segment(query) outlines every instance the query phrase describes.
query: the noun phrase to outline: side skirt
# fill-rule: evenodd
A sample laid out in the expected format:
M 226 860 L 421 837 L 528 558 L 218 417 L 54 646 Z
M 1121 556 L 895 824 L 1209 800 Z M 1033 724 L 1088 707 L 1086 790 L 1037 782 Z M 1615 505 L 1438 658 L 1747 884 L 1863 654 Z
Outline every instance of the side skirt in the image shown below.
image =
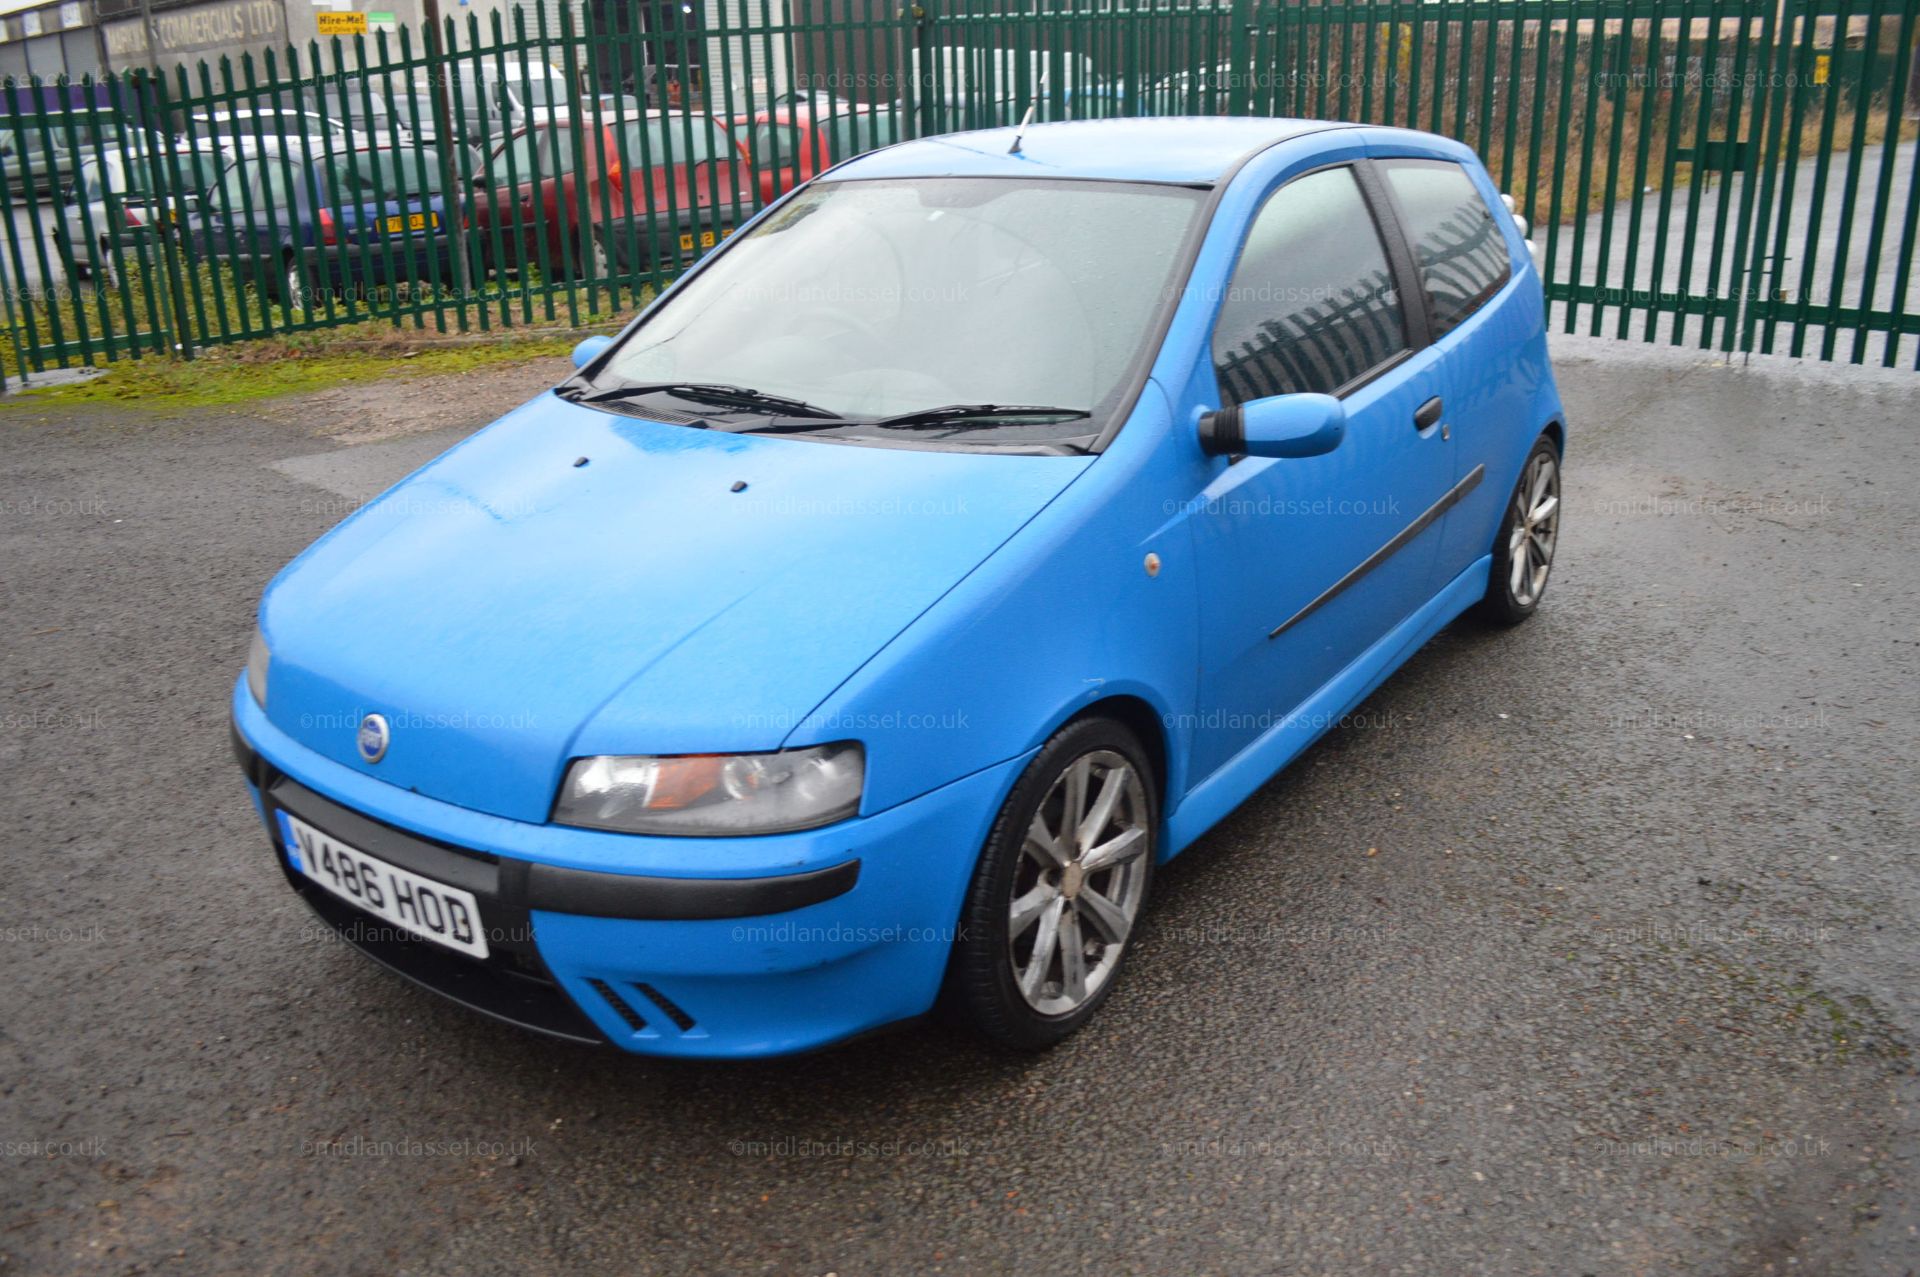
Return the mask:
M 1167 817 L 1162 860 L 1170 859 L 1224 818 L 1366 698 L 1410 656 L 1485 593 L 1493 560 L 1490 554 L 1481 557 L 1401 623 L 1377 641 L 1294 710 L 1190 791 Z

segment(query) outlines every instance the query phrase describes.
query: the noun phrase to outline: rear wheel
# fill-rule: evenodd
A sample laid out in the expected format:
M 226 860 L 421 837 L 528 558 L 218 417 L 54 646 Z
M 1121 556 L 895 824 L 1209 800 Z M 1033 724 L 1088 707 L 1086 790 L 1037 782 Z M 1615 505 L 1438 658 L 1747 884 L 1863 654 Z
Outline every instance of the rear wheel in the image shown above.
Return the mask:
M 1090 1018 L 1110 993 L 1147 895 L 1158 848 L 1157 789 L 1142 747 L 1130 731 L 1110 719 L 1092 718 L 1070 724 L 1053 737 L 1023 773 L 993 826 L 970 887 L 949 978 L 949 997 L 979 1031 L 1003 1044 L 1031 1051 L 1059 1042 Z
M 572 273 L 575 279 L 585 280 L 590 276 L 596 281 L 604 281 L 610 277 L 611 261 L 601 237 L 590 229 L 580 244 L 576 245 L 572 265 Z
M 99 242 L 98 251 L 99 270 L 97 271 L 101 284 L 109 286 L 117 285 L 120 281 L 120 273 L 113 253 L 114 245 L 112 240 L 103 236 Z
M 1560 453 L 1549 435 L 1541 435 L 1523 467 L 1510 499 L 1493 550 L 1493 563 L 1487 590 L 1479 609 L 1483 619 L 1500 626 L 1516 625 L 1533 614 L 1544 594 L 1551 570 L 1560 525 Z

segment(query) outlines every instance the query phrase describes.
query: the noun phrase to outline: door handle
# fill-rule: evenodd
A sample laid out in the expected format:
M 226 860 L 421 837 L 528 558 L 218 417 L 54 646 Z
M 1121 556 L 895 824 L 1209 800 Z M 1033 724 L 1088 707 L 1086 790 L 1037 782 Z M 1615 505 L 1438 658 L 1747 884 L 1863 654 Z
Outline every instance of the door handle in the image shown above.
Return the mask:
M 1428 429 L 1440 421 L 1443 411 L 1443 403 L 1441 398 L 1437 396 L 1428 400 L 1417 409 L 1413 419 L 1417 430 Z

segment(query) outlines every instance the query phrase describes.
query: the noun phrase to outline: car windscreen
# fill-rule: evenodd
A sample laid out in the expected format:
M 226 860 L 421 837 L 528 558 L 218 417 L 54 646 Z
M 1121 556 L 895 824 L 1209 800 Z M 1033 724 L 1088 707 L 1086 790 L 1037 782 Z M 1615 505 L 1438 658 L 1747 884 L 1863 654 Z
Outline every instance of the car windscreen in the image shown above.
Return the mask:
M 10 143 L 17 143 L 17 147 L 10 147 L 9 154 L 14 148 L 29 156 L 42 156 L 49 147 L 56 152 L 68 150 L 66 139 L 59 128 L 44 129 L 32 126 L 22 126 L 17 129 L 8 126 L 6 132 Z
M 529 106 L 541 107 L 567 104 L 568 98 L 567 85 L 564 80 L 556 78 L 545 80 L 529 80 L 509 82 L 508 89 Z
M 319 103 L 329 121 L 352 128 L 357 121 L 370 116 L 386 116 L 388 112 L 385 89 L 371 86 L 364 95 L 356 83 L 345 90 L 329 89 L 322 94 Z
M 1126 396 L 1162 308 L 1170 304 L 1174 271 L 1206 195 L 1199 189 L 1134 183 L 990 178 L 823 182 L 800 194 L 674 291 L 614 353 L 600 375 L 628 383 L 718 383 L 796 399 L 848 418 L 872 420 L 953 405 L 1052 406 L 1085 415 L 972 420 L 917 436 L 944 442 L 999 444 L 1082 438 Z

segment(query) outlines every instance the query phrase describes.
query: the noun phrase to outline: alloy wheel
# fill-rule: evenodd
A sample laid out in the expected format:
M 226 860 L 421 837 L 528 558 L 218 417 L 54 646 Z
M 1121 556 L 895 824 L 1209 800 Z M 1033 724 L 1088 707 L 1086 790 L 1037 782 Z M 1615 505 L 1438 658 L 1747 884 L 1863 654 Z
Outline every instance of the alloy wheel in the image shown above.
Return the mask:
M 1516 487 L 1508 545 L 1509 593 L 1514 603 L 1523 608 L 1532 606 L 1542 595 L 1551 569 L 1559 519 L 1560 480 L 1557 456 L 1544 448 L 1532 457 L 1521 483 Z
M 1126 758 L 1112 750 L 1096 750 L 1073 760 L 1054 781 L 1028 827 L 1014 876 L 1008 912 L 1008 956 L 1017 988 L 1029 1006 L 1045 1016 L 1065 1015 L 1093 999 L 1116 971 L 1143 901 L 1150 867 L 1145 856 L 1151 848 L 1150 809 L 1141 778 Z

